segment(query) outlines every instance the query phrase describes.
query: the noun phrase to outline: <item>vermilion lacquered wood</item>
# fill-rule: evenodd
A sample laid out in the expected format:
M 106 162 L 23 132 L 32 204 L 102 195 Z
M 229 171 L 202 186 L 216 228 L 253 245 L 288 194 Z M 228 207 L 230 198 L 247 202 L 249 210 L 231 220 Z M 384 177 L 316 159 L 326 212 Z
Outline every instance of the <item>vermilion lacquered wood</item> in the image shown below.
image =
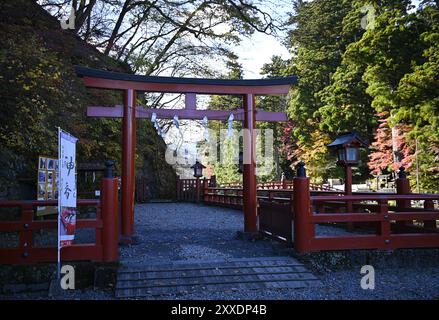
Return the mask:
M 370 193 L 370 195 L 364 194 L 359 195 L 343 196 L 312 196 L 311 198 L 313 202 L 339 201 L 344 201 L 342 202 L 351 201 L 368 201 L 391 200 L 439 200 L 439 194 L 411 194 L 407 195 L 389 194 L 378 194 Z
M 258 215 L 259 217 L 259 231 L 270 237 L 276 240 L 285 241 L 289 246 L 293 244 L 292 233 L 292 226 L 293 214 L 292 203 L 280 203 L 269 201 L 260 200 L 259 203 Z
M 311 207 L 309 185 L 309 178 L 303 177 L 297 177 L 293 179 L 293 192 L 294 223 L 294 247 L 299 252 L 308 252 L 311 250 L 310 245 L 310 241 L 315 237 L 315 227 L 311 220 Z
M 189 93 L 185 94 L 185 109 L 188 110 L 196 110 L 197 101 L 196 96 L 194 93 Z
M 0 200 L 0 207 L 21 207 L 26 205 L 30 205 L 34 207 L 39 206 L 57 206 L 58 204 L 57 200 Z M 77 205 L 80 206 L 98 206 L 100 203 L 98 199 L 78 199 L 77 201 Z
M 315 237 L 309 239 L 308 247 L 306 252 L 326 251 L 335 250 L 365 249 L 370 249 L 383 248 L 384 244 L 384 239 L 375 235 L 364 235 L 362 236 L 354 236 L 332 237 Z M 392 247 L 388 246 L 389 250 Z
M 433 216 L 428 217 L 430 218 L 422 219 L 415 219 L 418 220 L 423 220 L 425 230 L 426 229 L 433 229 L 437 228 L 437 224 L 436 219 L 439 219 L 439 217 L 433 219 L 432 220 Z M 424 209 L 427 211 L 434 211 L 434 204 L 432 200 L 426 200 L 424 203 Z
M 383 219 L 379 216 L 374 214 L 364 213 L 318 213 L 320 214 L 315 214 L 310 217 L 310 221 L 313 223 L 325 223 L 348 222 L 358 222 L 367 221 L 372 222 L 376 221 L 380 221 Z
M 105 244 L 103 248 L 103 260 L 106 262 L 113 262 L 117 261 L 119 256 L 118 249 L 119 235 L 118 230 L 119 230 L 117 221 L 118 213 L 118 178 L 103 178 L 101 184 L 102 195 L 101 202 L 102 200 L 103 224 L 104 229 L 102 242 Z
M 274 95 L 287 94 L 292 86 L 290 85 L 256 86 L 237 86 L 223 85 L 193 84 L 159 83 L 150 83 L 130 81 L 126 81 L 106 79 L 89 77 L 85 76 L 83 80 L 86 87 L 95 88 L 109 89 L 124 90 L 133 89 L 138 91 L 151 92 L 180 93 L 212 94 L 235 95 L 245 94 L 262 95 Z
M 155 113 L 159 119 L 172 119 L 176 114 L 181 119 L 202 120 L 205 116 L 210 120 L 227 120 L 232 113 L 234 116 L 234 120 L 239 121 L 244 120 L 244 109 L 238 109 L 229 111 L 219 110 L 203 110 L 181 109 L 153 109 L 140 106 L 136 106 L 136 117 L 150 119 L 153 113 Z M 87 116 L 91 117 L 116 118 L 123 118 L 123 106 L 106 107 L 98 106 L 89 106 L 87 109 Z M 283 122 L 287 121 L 287 117 L 285 113 L 281 112 L 272 112 L 260 110 L 256 110 L 256 121 L 277 122 Z
M 411 192 L 409 180 L 406 178 L 399 178 L 395 180 L 396 186 L 396 188 L 397 194 L 402 195 L 410 194 Z M 411 206 L 410 200 L 397 200 L 397 211 L 407 211 L 405 210 Z M 397 229 L 402 230 L 408 225 L 412 225 L 414 221 L 397 221 Z
M 57 247 L 33 247 L 28 249 L 18 248 L 8 248 L 0 249 L 0 264 L 25 264 L 47 262 L 56 262 L 57 258 Z M 64 247 L 62 250 L 62 260 L 65 261 L 102 261 L 102 246 L 94 244 L 83 244 L 79 245 L 75 245 L 68 247 Z M 26 257 L 22 254 L 27 253 Z
M 127 89 L 124 93 L 124 101 L 123 134 L 122 175 L 122 235 L 127 238 L 131 237 L 134 232 L 134 208 L 135 186 L 135 164 L 136 142 L 136 112 L 135 108 L 136 104 L 136 91 L 132 89 Z
M 33 221 L 26 221 L 22 220 L 20 221 L 0 221 L 0 232 L 10 232 L 15 231 L 13 232 L 29 230 L 54 229 L 58 228 L 57 227 L 57 220 Z M 102 228 L 102 221 L 94 219 L 77 219 L 77 229 L 84 228 Z M 27 228 L 24 224 L 28 224 Z
M 380 235 L 387 238 L 390 236 L 391 232 L 391 228 L 390 221 L 388 213 L 388 202 L 385 200 L 380 200 L 379 203 L 379 210 L 378 212 L 382 218 L 380 226 Z
M 34 208 L 38 206 L 56 206 L 58 202 L 53 200 L 43 201 L 31 200 L 33 201 L 0 201 L 0 207 L 19 207 L 21 210 L 21 216 L 20 221 L 0 221 L 0 232 L 19 232 L 19 247 L 15 248 L 0 248 L 0 264 L 23 264 L 45 262 L 55 262 L 57 259 L 57 247 L 34 247 L 32 239 L 34 230 L 47 229 L 57 229 L 57 220 L 39 221 L 33 221 Z M 113 211 L 112 217 L 110 212 L 106 217 L 107 219 L 105 227 L 102 220 L 100 200 L 93 199 L 89 200 L 80 199 L 77 203 L 78 206 L 96 206 L 96 219 L 83 219 L 77 220 L 77 229 L 86 228 L 94 228 L 96 231 L 96 243 L 75 245 L 63 248 L 61 256 L 63 261 L 80 260 L 103 261 L 114 261 L 118 259 L 113 255 L 108 256 L 108 250 L 117 250 L 117 232 L 114 231 L 114 224 L 117 218 Z M 101 193 L 102 197 L 113 206 L 117 208 L 117 180 L 112 183 L 102 187 Z M 109 239 L 106 243 L 101 241 L 104 238 Z M 104 260 L 104 246 L 107 252 Z M 100 236 L 103 229 L 105 237 Z M 112 228 L 108 227 L 113 224 Z
M 255 97 L 251 94 L 246 94 L 244 97 L 244 126 L 245 130 L 244 135 L 244 147 L 243 193 L 244 226 L 244 232 L 250 233 L 254 233 L 258 231 L 257 222 L 257 199 L 256 176 L 256 158 L 255 123 Z
M 316 237 L 310 240 L 310 247 L 308 252 L 327 250 L 341 250 L 364 249 L 384 249 L 413 248 L 419 248 L 423 247 L 428 248 L 435 247 L 439 247 L 439 234 L 431 234 L 419 233 L 417 234 L 398 234 L 387 237 L 372 235 L 329 237 Z M 387 242 L 384 240 L 390 240 Z

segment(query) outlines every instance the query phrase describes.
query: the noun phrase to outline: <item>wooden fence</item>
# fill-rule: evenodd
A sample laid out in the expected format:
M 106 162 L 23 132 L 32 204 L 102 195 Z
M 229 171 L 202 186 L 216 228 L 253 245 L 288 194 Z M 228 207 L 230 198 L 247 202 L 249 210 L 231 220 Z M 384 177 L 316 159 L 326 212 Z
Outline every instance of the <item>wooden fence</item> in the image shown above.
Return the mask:
M 436 225 L 436 220 L 439 220 L 439 210 L 434 210 L 433 200 L 439 200 L 439 195 L 419 194 L 395 195 L 375 196 L 359 195 L 336 197 L 310 197 L 312 207 L 307 211 L 303 211 L 303 217 L 301 221 L 306 226 L 303 230 L 308 240 L 305 247 L 307 251 L 354 249 L 387 249 L 423 247 L 439 247 L 439 230 Z M 352 222 L 358 224 L 364 223 L 376 225 L 376 230 L 374 234 L 337 237 L 315 236 L 315 225 L 319 223 L 339 223 Z M 351 201 L 357 204 L 356 208 L 364 208 L 354 212 L 332 213 L 321 212 L 316 208 L 321 208 L 330 201 L 343 202 Z M 404 201 L 415 202 L 422 201 L 424 208 L 414 208 L 409 206 L 403 211 L 398 210 L 396 206 L 389 205 L 393 201 Z M 367 204 L 361 205 L 362 202 L 368 202 Z
M 90 228 L 95 229 L 95 239 L 94 243 L 76 244 L 61 249 L 61 257 L 63 261 L 83 260 L 100 261 L 118 261 L 118 230 L 117 217 L 118 203 L 116 178 L 103 178 L 102 182 L 100 199 L 81 199 L 77 200 L 78 209 L 87 206 L 95 207 L 96 217 L 92 219 L 78 219 L 76 223 L 76 229 Z M 0 247 L 0 264 L 22 264 L 57 261 L 56 231 L 52 246 L 36 246 L 34 242 L 34 236 L 37 231 L 49 229 L 57 230 L 57 220 L 35 220 L 35 211 L 38 206 L 58 206 L 57 200 L 40 201 L 23 201 L 0 201 L 0 208 L 19 208 L 19 219 L 12 219 L 8 220 L 0 219 L 0 232 L 6 237 L 12 233 L 18 233 L 18 246 L 10 247 L 11 241 L 7 241 L 8 247 Z
M 311 196 L 309 189 L 309 179 L 304 177 L 294 179 L 294 219 L 295 249 L 303 253 L 315 251 L 356 249 L 385 249 L 431 247 L 439 247 L 439 231 L 436 220 L 439 220 L 439 210 L 434 209 L 434 201 L 439 201 L 439 194 L 385 194 L 322 196 Z M 376 227 L 371 234 L 358 234 L 338 236 L 324 236 L 316 235 L 316 224 L 350 223 L 375 225 Z M 354 212 L 345 212 L 349 202 L 353 204 Z M 336 212 L 327 213 L 327 209 L 335 206 Z M 415 203 L 423 202 L 423 207 L 414 207 Z
M 257 189 L 260 190 L 291 190 L 293 187 L 293 181 L 288 180 L 285 180 L 281 181 L 269 182 L 261 183 L 257 184 Z M 341 191 L 327 185 L 320 184 L 310 183 L 310 186 L 311 190 L 316 191 L 322 191 L 339 192 Z M 242 188 L 242 184 L 240 183 L 227 183 L 225 184 L 221 184 L 221 187 L 226 188 Z
M 411 194 L 408 181 L 404 176 L 396 180 L 398 194 L 378 193 L 355 193 L 351 195 L 344 195 L 342 191 L 319 190 L 311 185 L 307 177 L 296 177 L 290 188 L 276 188 L 270 189 L 266 186 L 257 190 L 259 225 L 259 231 L 278 240 L 289 242 L 291 226 L 294 220 L 294 245 L 297 251 L 305 253 L 315 251 L 357 249 L 386 249 L 428 247 L 439 247 L 439 230 L 437 224 L 439 217 L 439 210 L 435 208 L 434 203 L 439 201 L 439 194 Z M 210 187 L 205 187 L 203 193 L 203 201 L 207 204 L 242 209 L 243 203 L 242 188 Z M 349 235 L 341 236 L 322 236 L 316 235 L 316 228 L 317 224 L 339 226 L 348 225 Z M 354 231 L 362 228 L 360 233 Z M 292 212 L 290 218 L 287 212 Z
M 214 176 L 210 179 L 205 178 L 201 179 L 180 179 L 178 176 L 176 182 L 177 183 L 176 187 L 177 193 L 177 201 L 188 202 L 194 202 L 198 203 L 202 201 L 204 188 L 208 187 L 212 187 L 216 186 L 216 181 Z
M 273 201 L 259 200 L 258 210 L 259 222 L 259 232 L 265 236 L 281 242 L 285 242 L 289 246 L 293 246 L 292 229 L 293 216 L 294 214 L 291 202 L 285 203 L 281 203 Z

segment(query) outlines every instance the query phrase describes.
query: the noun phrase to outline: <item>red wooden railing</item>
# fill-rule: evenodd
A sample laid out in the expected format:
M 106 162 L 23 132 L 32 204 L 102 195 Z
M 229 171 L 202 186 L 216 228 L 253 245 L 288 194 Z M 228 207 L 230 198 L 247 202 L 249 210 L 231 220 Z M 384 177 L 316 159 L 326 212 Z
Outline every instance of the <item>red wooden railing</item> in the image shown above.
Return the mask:
M 311 196 L 309 190 L 309 178 L 303 177 L 294 179 L 295 243 L 296 250 L 303 253 L 315 251 L 357 249 L 388 249 L 426 247 L 439 247 L 439 231 L 435 221 L 439 219 L 439 210 L 434 210 L 434 201 L 439 201 L 439 194 L 411 194 L 401 195 L 395 194 L 335 196 Z M 375 234 L 356 234 L 345 236 L 316 236 L 316 224 L 331 223 L 348 223 L 346 222 L 365 223 L 374 223 L 378 227 Z M 326 213 L 318 210 L 328 204 L 349 202 L 357 204 L 357 208 L 364 208 L 358 212 L 346 212 Z M 412 201 L 424 201 L 424 208 L 412 208 Z M 414 223 L 415 220 L 424 221 L 423 225 L 417 227 Z M 389 202 L 396 202 L 396 206 L 390 205 Z
M 292 246 L 293 243 L 292 224 L 294 214 L 291 202 L 284 203 L 280 203 L 276 201 L 258 200 L 258 212 L 259 232 L 265 236 L 281 242 L 285 242 L 288 246 Z
M 257 184 L 257 189 L 260 190 L 278 190 L 276 189 L 285 190 L 292 189 L 293 187 L 293 182 L 288 180 L 284 180 L 282 181 L 269 182 L 261 183 Z M 320 184 L 310 183 L 310 186 L 311 190 L 316 191 L 323 191 L 340 192 L 340 190 L 338 190 L 332 187 L 325 185 Z M 226 184 L 221 184 L 221 187 L 228 188 L 242 188 L 242 184 L 240 183 L 224 183 Z
M 144 203 L 149 201 L 151 199 L 151 195 L 148 182 L 146 178 L 137 178 L 136 181 L 135 192 L 135 196 L 136 202 L 140 203 Z
M 242 188 L 233 188 L 211 187 L 205 187 L 203 193 L 203 202 L 207 204 L 214 205 L 218 205 L 232 208 L 241 209 L 243 206 L 243 192 Z
M 243 193 L 242 188 L 236 187 L 237 188 L 225 187 L 205 187 L 203 193 L 203 202 L 207 204 L 216 205 L 241 209 L 243 205 Z M 293 193 L 293 189 L 257 189 L 257 200 L 263 200 L 274 201 L 284 203 L 291 202 Z M 340 191 L 311 191 L 313 195 L 332 195 L 343 194 Z
M 101 199 L 79 199 L 77 202 L 78 207 L 91 206 L 96 207 L 96 217 L 92 219 L 78 219 L 76 229 L 91 228 L 95 229 L 95 239 L 94 243 L 78 244 L 63 248 L 61 252 L 61 257 L 63 261 L 83 260 L 100 261 L 104 261 L 109 262 L 118 260 L 118 234 L 117 212 L 118 208 L 117 185 L 117 178 L 103 178 L 101 188 Z M 34 220 L 36 207 L 41 206 L 57 206 L 58 204 L 56 200 L 40 201 L 34 201 L 19 200 L 15 201 L 0 201 L 0 208 L 20 208 L 20 219 L 6 221 L 0 219 L 0 232 L 5 233 L 19 233 L 19 242 L 17 247 L 0 248 L 0 264 L 23 264 L 45 262 L 53 262 L 57 261 L 56 237 L 52 246 L 44 247 L 38 247 L 34 245 L 34 231 L 45 229 L 53 229 L 57 230 L 57 220 Z
M 205 187 L 211 186 L 215 186 L 216 182 L 214 177 L 210 179 L 202 178 L 204 179 L 181 179 L 177 176 L 177 184 L 176 188 L 177 192 L 177 200 L 185 202 L 197 202 L 197 203 L 201 201 L 203 197 L 203 191 Z
M 266 184 L 259 188 L 257 196 L 259 202 L 264 202 L 267 219 L 277 219 L 269 223 L 263 221 L 264 230 L 274 234 L 286 234 L 287 224 L 284 231 L 278 228 L 281 218 L 276 216 L 276 209 L 282 202 L 286 205 L 292 201 L 294 225 L 294 243 L 296 250 L 303 253 L 317 251 L 355 249 L 386 249 L 428 247 L 439 247 L 439 230 L 437 224 L 439 217 L 439 210 L 435 208 L 434 203 L 439 201 L 439 194 L 411 194 L 409 184 L 405 176 L 396 180 L 398 194 L 378 193 L 357 193 L 347 196 L 341 191 L 314 190 L 307 177 L 298 176 L 288 188 L 280 188 L 278 183 Z M 238 208 L 242 209 L 242 188 L 205 187 L 203 200 L 207 204 Z M 352 234 L 346 236 L 322 236 L 316 235 L 316 228 L 317 224 L 347 224 Z M 351 226 L 367 228 L 373 234 L 355 233 Z M 414 206 L 420 202 L 424 203 L 422 207 Z

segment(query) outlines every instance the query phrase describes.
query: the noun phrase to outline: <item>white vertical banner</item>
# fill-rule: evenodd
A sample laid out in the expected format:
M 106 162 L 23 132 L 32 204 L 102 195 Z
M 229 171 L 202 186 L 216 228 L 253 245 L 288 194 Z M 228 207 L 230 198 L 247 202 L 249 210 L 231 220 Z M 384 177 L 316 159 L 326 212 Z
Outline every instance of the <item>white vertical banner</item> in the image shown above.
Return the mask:
M 59 209 L 58 220 L 58 248 L 71 245 L 74 239 L 76 226 L 77 187 L 76 178 L 76 146 L 77 138 L 76 138 L 60 129 L 59 130 L 59 192 L 58 205 Z

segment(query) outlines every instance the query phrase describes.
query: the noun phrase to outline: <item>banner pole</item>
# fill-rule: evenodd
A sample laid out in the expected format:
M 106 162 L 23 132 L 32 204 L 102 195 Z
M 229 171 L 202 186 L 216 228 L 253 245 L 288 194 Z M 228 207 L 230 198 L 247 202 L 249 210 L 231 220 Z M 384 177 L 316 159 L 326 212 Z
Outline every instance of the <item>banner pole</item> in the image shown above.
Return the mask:
M 62 128 L 58 127 L 58 188 L 58 208 L 57 225 L 58 229 L 57 240 L 57 278 L 59 282 L 60 280 L 61 268 L 61 257 L 60 236 L 60 217 L 61 213 L 60 198 L 61 192 L 60 188 L 61 184 L 61 176 L 60 171 L 61 173 L 61 157 L 60 159 L 61 151 L 61 129 Z

